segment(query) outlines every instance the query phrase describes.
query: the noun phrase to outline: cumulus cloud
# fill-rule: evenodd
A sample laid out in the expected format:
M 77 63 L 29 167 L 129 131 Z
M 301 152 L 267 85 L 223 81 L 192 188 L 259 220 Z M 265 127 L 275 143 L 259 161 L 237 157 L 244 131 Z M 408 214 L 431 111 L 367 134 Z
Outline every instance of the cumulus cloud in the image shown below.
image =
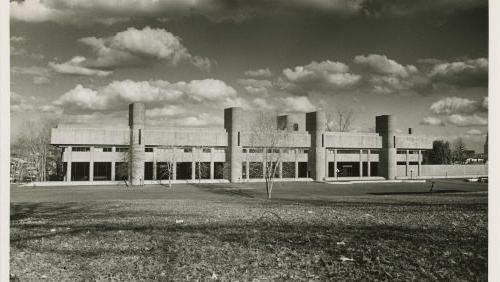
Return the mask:
M 476 129 L 471 129 L 469 130 L 464 134 L 469 135 L 482 135 L 482 132 L 480 130 Z
M 429 116 L 425 117 L 424 117 L 420 124 L 424 125 L 439 126 L 445 126 L 445 124 L 441 119 Z
M 416 67 L 412 65 L 404 66 L 400 64 L 395 61 L 388 58 L 386 56 L 374 54 L 371 54 L 367 56 L 361 55 L 354 57 L 354 63 L 368 68 L 372 71 L 379 74 L 386 75 L 393 75 L 405 78 L 409 76 L 410 74 L 419 72 Z
M 487 111 L 487 96 L 482 101 L 482 102 L 465 98 L 455 97 L 446 97 L 430 105 L 430 109 L 432 113 L 440 115 L 463 114 L 471 114 L 473 113 Z
M 254 78 L 268 78 L 272 77 L 272 73 L 270 69 L 268 68 L 264 68 L 266 69 L 249 70 L 244 73 L 245 75 L 246 76 Z
M 300 96 L 298 97 L 289 97 L 281 98 L 282 107 L 282 111 L 283 110 L 287 112 L 308 112 L 315 111 L 316 107 L 312 104 L 308 98 L 304 96 Z
M 104 38 L 90 37 L 82 38 L 78 41 L 91 47 L 96 54 L 96 58 L 87 60 L 85 66 L 98 69 L 111 69 L 126 66 L 142 66 L 154 63 L 161 60 L 173 66 L 177 66 L 180 63 L 186 63 L 194 65 L 204 71 L 209 71 L 211 64 L 209 59 L 191 55 L 185 46 L 181 43 L 181 39 L 173 34 L 163 29 L 151 28 L 148 26 L 141 30 L 131 27 L 124 31 L 116 33 L 114 36 Z
M 23 96 L 15 92 L 11 92 L 10 99 L 10 111 L 13 112 L 18 113 L 22 112 L 31 111 L 35 109 L 33 103 Z
M 266 1 L 251 1 L 195 0 L 191 1 L 181 0 L 95 0 L 91 1 L 83 0 L 68 1 L 64 0 L 26 0 L 24 1 L 14 1 L 10 3 L 11 19 L 19 21 L 36 23 L 50 21 L 58 23 L 70 23 L 80 25 L 84 25 L 92 23 L 109 24 L 134 18 L 158 18 L 165 20 L 193 15 L 200 15 L 217 22 L 226 20 L 241 21 L 252 17 L 257 14 L 266 15 L 272 14 L 279 9 L 291 12 L 305 10 L 312 10 L 340 14 L 351 14 L 360 11 L 362 0 L 335 0 L 331 1 L 317 0 L 288 0 Z
M 155 108 L 149 109 L 146 111 L 146 115 L 148 118 L 157 119 L 167 117 L 178 116 L 178 115 L 186 113 L 186 109 L 180 106 L 176 105 L 166 105 L 166 106 L 159 108 Z
M 324 92 L 339 89 L 345 89 L 354 86 L 360 81 L 361 77 L 360 75 L 349 73 L 349 67 L 344 63 L 327 60 L 319 63 L 314 61 L 307 65 L 301 66 L 297 66 L 293 69 L 289 68 L 284 69 L 283 72 L 284 78 L 277 83 L 283 89 L 292 92 L 304 94 L 312 92 Z
M 272 88 L 273 86 L 272 82 L 268 80 L 250 79 L 240 79 L 239 81 L 238 79 L 238 84 L 242 85 L 245 90 L 249 93 L 255 95 L 264 95 L 264 96 L 268 94 L 268 89 Z
M 448 62 L 443 62 L 435 65 L 431 71 L 430 76 L 434 82 L 468 87 L 487 86 L 488 84 L 488 60 L 485 58 L 479 58 L 475 59 L 471 59 L 462 61 Z
M 459 127 L 478 126 L 483 126 L 487 125 L 487 119 L 480 116 L 476 114 L 472 115 L 467 115 L 453 114 L 448 117 L 448 121 L 449 123 Z
M 230 86 L 221 81 L 213 79 L 206 79 L 187 82 L 182 81 L 174 83 L 162 80 L 152 81 L 134 81 L 130 80 L 118 81 L 114 81 L 107 85 L 96 90 L 91 89 L 78 85 L 73 89 L 65 93 L 54 102 L 54 105 L 72 108 L 82 110 L 100 110 L 117 109 L 125 107 L 129 102 L 141 102 L 152 104 L 163 102 L 194 102 L 199 103 L 207 101 L 217 103 L 224 103 L 231 99 L 236 98 L 237 94 L 235 90 Z
M 17 66 L 12 66 L 10 69 L 12 75 L 23 76 L 31 76 L 34 84 L 46 84 L 50 83 L 50 79 L 52 75 L 50 71 L 50 69 L 44 67 L 34 66 L 25 67 Z
M 275 110 L 276 108 L 276 106 L 271 103 L 267 100 L 263 98 L 257 97 L 252 102 L 255 106 L 255 108 L 262 110 L 270 111 L 271 110 Z
M 49 62 L 49 65 L 55 72 L 63 74 L 79 75 L 88 76 L 92 76 L 105 77 L 110 75 L 113 71 L 107 71 L 89 68 L 84 66 L 86 58 L 81 56 L 74 56 L 71 60 L 59 64 L 54 62 Z

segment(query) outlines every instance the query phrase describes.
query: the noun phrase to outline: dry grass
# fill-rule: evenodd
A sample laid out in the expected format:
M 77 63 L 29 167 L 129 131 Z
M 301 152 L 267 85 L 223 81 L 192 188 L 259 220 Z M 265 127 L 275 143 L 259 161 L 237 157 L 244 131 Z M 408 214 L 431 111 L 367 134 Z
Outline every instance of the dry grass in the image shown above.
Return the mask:
M 263 194 L 244 190 L 246 194 L 224 193 L 217 189 L 190 187 L 198 191 L 198 197 L 164 199 L 145 199 L 36 202 L 16 202 L 11 204 L 11 278 L 22 280 L 109 280 L 195 280 L 199 279 L 242 280 L 264 279 L 275 280 L 450 280 L 487 281 L 487 193 L 452 193 L 448 194 L 379 196 L 375 195 L 343 196 L 326 200 L 314 199 L 277 199 L 270 201 L 263 199 Z M 168 198 L 170 191 L 164 191 Z

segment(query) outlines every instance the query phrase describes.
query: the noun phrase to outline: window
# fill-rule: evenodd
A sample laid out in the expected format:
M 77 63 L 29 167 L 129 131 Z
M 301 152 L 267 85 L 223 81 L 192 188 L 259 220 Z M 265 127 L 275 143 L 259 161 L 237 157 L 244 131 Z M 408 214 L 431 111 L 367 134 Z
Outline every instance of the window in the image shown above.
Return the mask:
M 308 154 L 309 152 L 309 150 L 308 149 L 304 149 L 303 152 L 304 154 Z
M 184 148 L 184 153 L 188 153 L 192 152 L 192 148 Z
M 153 148 L 149 147 L 146 147 L 145 150 L 145 152 L 153 152 Z
M 406 154 L 406 150 L 397 150 L 397 154 Z
M 138 142 L 140 146 L 141 143 L 142 131 L 143 130 L 139 129 L 139 137 L 138 135 L 139 139 Z
M 279 149 L 273 149 L 269 148 L 268 150 L 267 148 L 267 153 L 279 153 L 280 152 Z
M 243 153 L 247 153 L 247 149 L 245 148 L 242 149 Z
M 116 152 L 128 152 L 128 147 L 116 147 Z
M 249 153 L 263 153 L 263 149 L 259 148 L 251 148 L 250 150 L 249 148 Z
M 112 152 L 112 148 L 110 147 L 104 147 L 103 150 L 103 152 Z
M 211 149 L 209 148 L 203 148 L 203 153 L 211 153 Z
M 337 153 L 342 154 L 360 154 L 360 151 L 358 150 L 337 150 Z
M 88 147 L 72 147 L 72 151 L 75 152 L 86 152 L 90 151 L 90 148 Z
M 95 147 L 94 150 L 96 152 L 111 152 L 112 150 L 112 148 L 110 147 Z
M 293 129 L 294 131 L 298 131 L 299 129 L 299 127 L 298 123 L 294 123 L 293 125 Z

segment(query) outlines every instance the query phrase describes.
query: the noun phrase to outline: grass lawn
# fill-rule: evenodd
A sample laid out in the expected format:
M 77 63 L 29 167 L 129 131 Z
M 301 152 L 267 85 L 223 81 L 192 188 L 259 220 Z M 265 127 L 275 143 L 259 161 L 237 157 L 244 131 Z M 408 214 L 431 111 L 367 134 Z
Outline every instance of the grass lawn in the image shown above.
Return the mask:
M 436 184 L 436 193 L 427 193 L 430 183 L 402 184 L 333 185 L 316 183 L 298 183 L 276 184 L 273 200 L 266 200 L 263 184 L 244 184 L 176 185 L 171 189 L 157 185 L 131 189 L 120 186 L 41 187 L 35 188 L 11 187 L 10 268 L 12 279 L 27 280 L 206 280 L 210 279 L 231 280 L 447 280 L 487 281 L 487 184 L 481 184 L 447 180 Z

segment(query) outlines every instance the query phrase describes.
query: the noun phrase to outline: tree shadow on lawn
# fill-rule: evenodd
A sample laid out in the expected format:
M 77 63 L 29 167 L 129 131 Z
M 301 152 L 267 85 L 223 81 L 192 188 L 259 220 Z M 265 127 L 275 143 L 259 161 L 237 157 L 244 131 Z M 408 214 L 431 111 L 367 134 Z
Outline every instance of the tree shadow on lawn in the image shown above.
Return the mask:
M 193 186 L 203 191 L 218 194 L 232 196 L 236 196 L 248 198 L 255 198 L 255 195 L 253 195 L 247 192 L 243 191 L 241 185 L 236 186 L 229 184 L 193 184 Z
M 435 190 L 431 192 L 427 191 L 422 191 L 402 192 L 379 192 L 367 193 L 370 195 L 424 195 L 428 196 L 434 194 L 459 193 L 468 192 L 470 191 L 453 189 L 447 189 L 443 190 Z

